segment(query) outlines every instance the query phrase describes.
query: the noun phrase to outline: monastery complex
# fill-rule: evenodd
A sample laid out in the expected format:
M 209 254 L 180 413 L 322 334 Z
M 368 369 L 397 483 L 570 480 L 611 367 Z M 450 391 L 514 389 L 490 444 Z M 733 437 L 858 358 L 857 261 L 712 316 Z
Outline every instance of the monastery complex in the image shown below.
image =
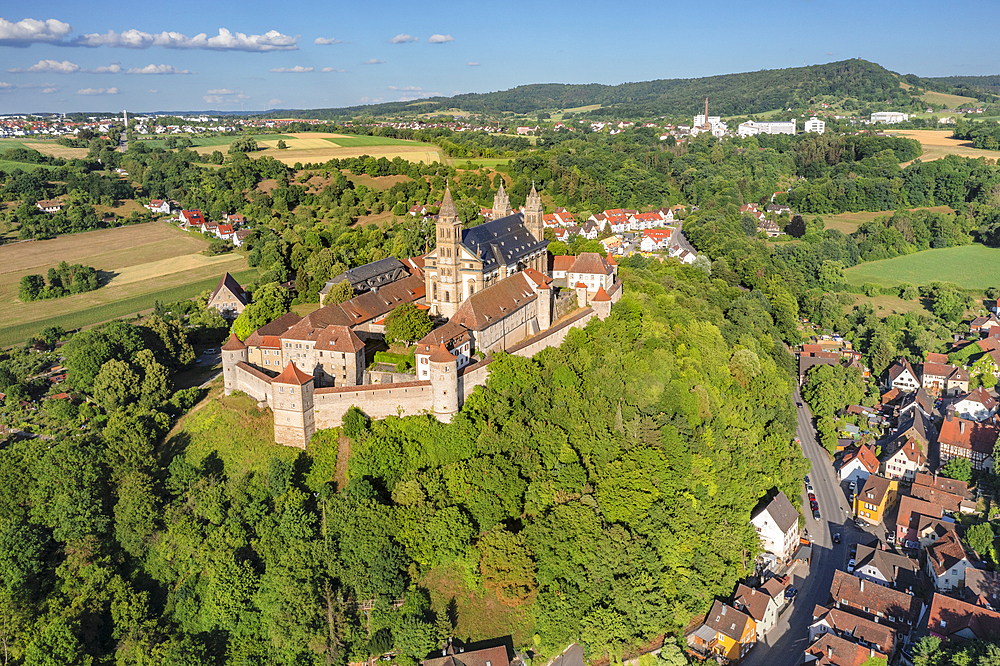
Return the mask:
M 583 252 L 560 278 L 553 278 L 545 239 L 541 198 L 533 187 L 523 212 L 514 212 L 502 185 L 496 196 L 491 221 L 464 230 L 449 190 L 445 192 L 436 226 L 436 247 L 425 255 L 401 261 L 393 257 L 352 269 L 328 282 L 321 293 L 321 308 L 303 317 L 290 312 L 255 331 L 243 342 L 233 334 L 222 348 L 225 395 L 240 390 L 273 410 L 275 442 L 305 448 L 316 430 L 339 426 L 346 411 L 354 405 L 371 418 L 428 414 L 448 423 L 477 385 L 485 383 L 495 350 L 529 357 L 547 347 L 560 345 L 570 329 L 584 326 L 592 317 L 606 318 L 623 293 L 613 258 Z M 441 323 L 415 346 L 416 374 L 366 373 L 365 341 L 382 338 L 386 315 L 403 303 L 415 303 Z M 330 288 L 346 279 L 359 295 L 343 303 L 322 304 Z

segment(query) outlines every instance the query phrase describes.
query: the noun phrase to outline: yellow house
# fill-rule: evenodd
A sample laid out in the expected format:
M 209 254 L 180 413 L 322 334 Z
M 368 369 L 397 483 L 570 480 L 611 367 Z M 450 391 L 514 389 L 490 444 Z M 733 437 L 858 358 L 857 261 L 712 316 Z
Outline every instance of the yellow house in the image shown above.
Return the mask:
M 715 633 L 714 640 L 711 645 L 711 651 L 725 657 L 731 661 L 737 661 L 744 657 L 756 643 L 756 622 L 752 617 L 716 600 L 704 624 Z
M 856 516 L 865 521 L 877 525 L 882 521 L 886 511 L 894 503 L 898 485 L 897 481 L 874 475 L 870 475 L 863 487 L 856 495 L 854 503 L 854 509 Z

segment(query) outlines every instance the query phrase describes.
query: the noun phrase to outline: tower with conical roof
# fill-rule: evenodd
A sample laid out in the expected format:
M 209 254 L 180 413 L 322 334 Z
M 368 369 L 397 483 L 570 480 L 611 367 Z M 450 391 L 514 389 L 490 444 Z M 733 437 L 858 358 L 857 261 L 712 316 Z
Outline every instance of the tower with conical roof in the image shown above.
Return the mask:
M 492 218 L 494 220 L 511 215 L 513 211 L 512 210 L 508 195 L 505 190 L 502 179 L 500 186 L 494 198 L 492 213 Z
M 431 354 L 429 358 L 430 380 L 432 392 L 432 411 L 435 418 L 440 422 L 449 423 L 459 408 L 459 390 L 457 358 L 450 352 L 444 344 L 440 344 Z
M 437 312 L 431 313 L 449 318 L 453 316 L 463 299 L 461 277 L 460 273 L 461 261 L 462 224 L 458 217 L 456 207 L 449 189 L 447 185 L 436 225 L 437 248 L 436 255 L 437 276 L 427 275 L 431 283 L 426 291 L 429 302 L 437 304 Z
M 535 187 L 534 183 L 532 183 L 532 188 L 527 198 L 526 203 L 524 217 L 524 225 L 528 232 L 531 233 L 535 240 L 539 242 L 544 241 L 544 225 L 543 221 L 544 215 L 541 198 Z M 544 273 L 547 268 L 546 264 L 545 253 L 541 253 L 541 258 L 531 267 Z
M 305 449 L 315 430 L 315 423 L 313 399 L 314 383 L 312 376 L 297 368 L 294 363 L 289 362 L 283 372 L 271 380 L 272 398 L 271 406 L 274 418 L 274 434 L 276 442 L 288 446 L 294 446 Z
M 233 332 L 228 341 L 221 347 L 221 351 L 224 380 L 224 394 L 229 395 L 235 390 L 239 390 L 237 366 L 240 362 L 244 363 L 248 362 L 248 348 Z

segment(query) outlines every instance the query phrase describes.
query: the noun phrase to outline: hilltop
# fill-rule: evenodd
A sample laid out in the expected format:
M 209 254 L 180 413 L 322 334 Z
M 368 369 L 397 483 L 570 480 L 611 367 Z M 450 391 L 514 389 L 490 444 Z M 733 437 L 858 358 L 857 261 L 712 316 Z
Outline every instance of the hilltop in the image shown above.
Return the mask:
M 785 108 L 799 108 L 824 101 L 845 104 L 845 108 L 860 108 L 867 105 L 909 106 L 919 99 L 922 89 L 986 100 L 994 99 L 996 77 L 950 77 L 935 79 L 894 73 L 877 64 L 858 59 L 825 64 L 687 79 L 665 79 L 616 85 L 551 83 L 523 85 L 509 90 L 341 108 L 273 111 L 269 116 L 278 117 L 345 119 L 360 116 L 401 116 L 455 111 L 488 115 L 506 113 L 523 114 L 598 105 L 603 116 L 638 117 L 664 115 L 688 115 L 697 111 L 708 96 L 712 115 L 732 116 L 758 114 Z

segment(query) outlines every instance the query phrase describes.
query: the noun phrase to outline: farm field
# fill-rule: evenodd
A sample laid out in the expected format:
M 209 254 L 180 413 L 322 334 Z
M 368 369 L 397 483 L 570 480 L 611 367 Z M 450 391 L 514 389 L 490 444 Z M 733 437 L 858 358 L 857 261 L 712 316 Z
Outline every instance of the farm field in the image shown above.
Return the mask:
M 826 229 L 836 229 L 845 234 L 850 234 L 857 230 L 862 224 L 883 216 L 891 216 L 896 211 L 890 211 L 846 213 L 821 216 Z M 912 211 L 923 210 L 948 214 L 955 212 L 952 208 L 943 205 L 941 206 L 909 209 Z
M 216 284 L 224 271 L 249 277 L 245 256 L 236 254 L 209 257 L 199 254 L 207 245 L 207 239 L 181 231 L 161 222 L 70 235 L 51 240 L 10 244 L 0 248 L 0 318 L 6 325 L 0 332 L 0 345 L 14 344 L 49 325 L 75 328 L 134 313 L 151 308 L 155 300 L 175 300 L 192 297 Z M 17 299 L 20 277 L 30 274 L 44 274 L 61 260 L 95 267 L 107 283 L 97 291 L 23 304 Z
M 921 143 L 924 153 L 918 158 L 925 162 L 939 159 L 952 154 L 962 157 L 980 158 L 984 157 L 995 161 L 1000 155 L 1000 151 L 993 151 L 973 148 L 971 142 L 951 138 L 952 130 L 901 130 L 892 132 L 892 135 L 915 139 Z M 901 166 L 906 166 L 910 162 L 904 162 Z
M 877 314 L 882 317 L 892 314 L 898 314 L 905 315 L 910 313 L 917 314 L 934 315 L 925 305 L 923 299 L 917 299 L 906 301 L 896 296 L 882 295 L 871 297 L 863 295 L 853 295 L 856 301 L 853 305 L 845 306 L 845 312 L 849 313 L 855 305 L 860 305 L 867 302 L 874 306 Z
M 979 104 L 976 98 L 931 91 L 927 91 L 920 95 L 920 99 L 929 104 L 940 104 L 944 105 L 948 108 L 957 108 L 963 104 Z
M 38 164 L 27 162 L 23 162 L 4 160 L 0 159 L 0 170 L 8 172 L 18 169 L 25 171 L 32 171 L 39 168 L 50 170 L 54 169 L 54 166 L 45 164 Z
M 76 148 L 63 146 L 53 141 L 23 141 L 23 146 L 30 149 L 36 150 L 40 153 L 54 157 L 67 158 L 85 158 L 89 152 L 87 148 Z
M 856 285 L 871 283 L 887 286 L 897 286 L 901 284 L 925 285 L 937 281 L 954 283 L 963 288 L 977 290 L 984 290 L 992 286 L 1000 286 L 1000 249 L 975 244 L 966 246 L 930 250 L 895 258 L 861 264 L 844 271 L 847 282 Z
M 183 137 L 190 138 L 194 149 L 210 147 L 214 150 L 221 146 L 228 147 L 235 140 L 240 137 L 234 136 L 212 136 L 206 137 L 192 136 L 185 134 L 173 136 L 178 138 Z M 165 148 L 166 136 L 162 135 L 152 135 L 157 138 L 141 138 L 141 142 L 145 145 L 153 147 Z M 250 135 L 259 142 L 282 139 L 288 140 L 291 137 L 287 135 L 265 134 Z
M 266 149 L 253 155 L 253 157 L 269 155 L 286 164 L 293 165 L 298 162 L 303 163 L 322 163 L 334 158 L 341 159 L 366 155 L 376 158 L 385 157 L 390 160 L 398 156 L 410 161 L 427 163 L 444 162 L 444 157 L 435 145 L 380 137 L 349 137 L 339 134 L 312 132 L 310 133 L 294 133 L 285 139 L 288 148 L 284 150 L 277 150 L 277 139 L 259 142 Z M 342 146 L 334 142 L 356 140 L 361 142 Z

